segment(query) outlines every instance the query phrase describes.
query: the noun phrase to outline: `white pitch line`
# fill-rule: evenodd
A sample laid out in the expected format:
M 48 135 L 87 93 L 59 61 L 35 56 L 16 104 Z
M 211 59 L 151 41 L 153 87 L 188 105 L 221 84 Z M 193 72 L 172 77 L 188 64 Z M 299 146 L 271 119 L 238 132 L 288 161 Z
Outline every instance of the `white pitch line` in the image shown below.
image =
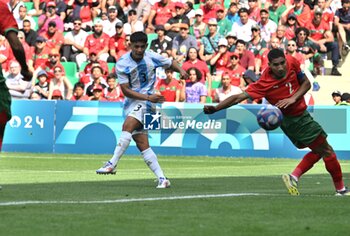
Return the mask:
M 7 206 L 28 205 L 38 205 L 61 204 L 97 204 L 120 203 L 125 203 L 136 202 L 151 201 L 178 200 L 193 199 L 216 198 L 238 197 L 245 196 L 256 196 L 267 195 L 269 194 L 249 193 L 231 193 L 227 194 L 219 194 L 197 195 L 180 196 L 164 197 L 142 198 L 119 199 L 111 200 L 103 200 L 81 201 L 22 201 L 4 202 L 0 202 L 0 206 Z

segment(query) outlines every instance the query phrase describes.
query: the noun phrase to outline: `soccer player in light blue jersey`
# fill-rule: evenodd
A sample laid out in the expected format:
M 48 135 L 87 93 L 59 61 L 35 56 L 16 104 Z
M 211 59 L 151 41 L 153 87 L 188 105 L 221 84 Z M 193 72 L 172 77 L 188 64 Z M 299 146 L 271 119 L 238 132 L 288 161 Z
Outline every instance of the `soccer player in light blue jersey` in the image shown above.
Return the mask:
M 158 162 L 157 157 L 149 145 L 147 130 L 143 130 L 143 120 L 144 114 L 155 111 L 155 104 L 164 102 L 164 96 L 154 93 L 154 87 L 156 80 L 155 72 L 157 67 L 170 68 L 180 73 L 182 79 L 188 79 L 188 74 L 179 65 L 176 61 L 162 56 L 156 53 L 149 51 L 145 51 L 147 47 L 147 35 L 142 32 L 135 32 L 130 36 L 131 46 L 131 52 L 127 53 L 120 58 L 116 65 L 116 73 L 122 90 L 126 98 L 124 105 L 124 110 L 126 118 L 123 124 L 122 131 L 119 141 L 115 149 L 113 157 L 102 167 L 95 172 L 98 174 L 115 174 L 118 162 L 129 145 L 132 138 L 136 143 L 137 147 L 141 152 L 145 162 L 157 177 L 158 181 L 157 188 L 166 188 L 170 187 L 170 182 L 165 176 Z

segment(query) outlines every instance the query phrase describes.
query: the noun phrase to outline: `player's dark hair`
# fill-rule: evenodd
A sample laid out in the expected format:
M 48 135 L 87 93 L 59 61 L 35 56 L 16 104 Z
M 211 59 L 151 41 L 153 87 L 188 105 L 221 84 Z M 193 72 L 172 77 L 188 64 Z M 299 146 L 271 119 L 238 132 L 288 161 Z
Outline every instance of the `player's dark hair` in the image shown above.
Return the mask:
M 148 39 L 146 34 L 144 32 L 138 31 L 136 32 L 135 32 L 130 35 L 130 39 L 131 43 L 141 42 L 146 43 L 147 43 Z
M 193 70 L 195 71 L 197 79 L 197 82 L 201 80 L 202 78 L 202 74 L 197 68 L 193 67 L 192 67 L 187 70 L 188 75 L 190 71 Z
M 84 83 L 80 82 L 77 82 L 74 86 L 74 90 L 75 90 L 80 87 L 81 88 L 84 90 L 84 86 L 85 88 Z
M 270 50 L 270 51 L 267 56 L 269 61 L 270 62 L 275 59 L 278 58 L 282 57 L 285 58 L 285 56 L 284 52 L 280 49 L 274 49 Z

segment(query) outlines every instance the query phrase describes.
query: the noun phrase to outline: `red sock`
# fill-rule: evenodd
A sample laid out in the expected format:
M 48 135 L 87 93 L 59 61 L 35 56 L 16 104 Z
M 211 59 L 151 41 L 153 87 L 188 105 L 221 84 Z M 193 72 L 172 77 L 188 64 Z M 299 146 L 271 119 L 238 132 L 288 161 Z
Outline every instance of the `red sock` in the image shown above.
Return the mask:
M 319 161 L 321 157 L 317 154 L 310 152 L 304 156 L 302 160 L 294 170 L 292 173 L 292 175 L 298 178 L 301 176 L 310 169 L 312 168 L 315 163 Z
M 342 172 L 341 167 L 338 161 L 335 153 L 333 153 L 333 154 L 327 157 L 323 158 L 325 165 L 326 168 L 332 177 L 334 185 L 336 189 L 336 190 L 340 190 L 344 188 L 344 184 L 342 178 Z

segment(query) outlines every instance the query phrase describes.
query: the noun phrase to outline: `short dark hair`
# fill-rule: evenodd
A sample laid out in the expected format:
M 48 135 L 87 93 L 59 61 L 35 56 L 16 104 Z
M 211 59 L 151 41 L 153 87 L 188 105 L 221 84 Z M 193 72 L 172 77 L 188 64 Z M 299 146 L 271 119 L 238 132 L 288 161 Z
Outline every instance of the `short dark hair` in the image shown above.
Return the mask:
M 109 73 L 106 79 L 106 81 L 110 80 L 111 79 L 115 79 L 116 81 L 117 78 L 115 74 L 113 73 Z
M 79 17 L 75 17 L 73 20 L 73 22 L 78 21 L 82 22 L 82 19 Z
M 100 69 L 100 70 L 103 75 L 104 71 L 103 68 L 99 65 L 94 65 L 93 67 L 92 65 L 91 72 L 96 68 Z
M 239 17 L 241 14 L 241 13 L 245 13 L 249 14 L 249 13 L 248 9 L 243 7 L 244 8 L 240 8 L 238 12 Z
M 268 53 L 268 57 L 267 55 L 269 62 L 270 62 L 275 59 L 278 58 L 282 57 L 285 58 L 285 54 L 284 54 L 283 50 L 279 49 L 273 49 Z
M 244 40 L 240 39 L 238 39 L 235 44 L 237 46 L 239 44 L 244 44 L 242 45 L 246 46 L 246 42 Z
M 26 19 L 24 19 L 23 22 L 24 24 L 26 22 L 31 24 L 30 20 Z
M 306 28 L 304 27 L 300 27 L 295 30 L 295 35 L 297 35 L 301 32 L 305 32 L 305 33 L 307 37 L 310 35 L 310 31 Z
M 147 36 L 148 35 L 143 32 L 139 31 L 138 31 L 136 32 L 135 32 L 130 35 L 130 39 L 131 43 L 141 42 L 146 43 L 147 43 L 148 39 Z
M 77 82 L 74 86 L 74 90 L 76 90 L 76 88 L 80 88 L 79 87 L 83 89 L 83 91 L 85 87 L 84 83 L 80 82 Z

